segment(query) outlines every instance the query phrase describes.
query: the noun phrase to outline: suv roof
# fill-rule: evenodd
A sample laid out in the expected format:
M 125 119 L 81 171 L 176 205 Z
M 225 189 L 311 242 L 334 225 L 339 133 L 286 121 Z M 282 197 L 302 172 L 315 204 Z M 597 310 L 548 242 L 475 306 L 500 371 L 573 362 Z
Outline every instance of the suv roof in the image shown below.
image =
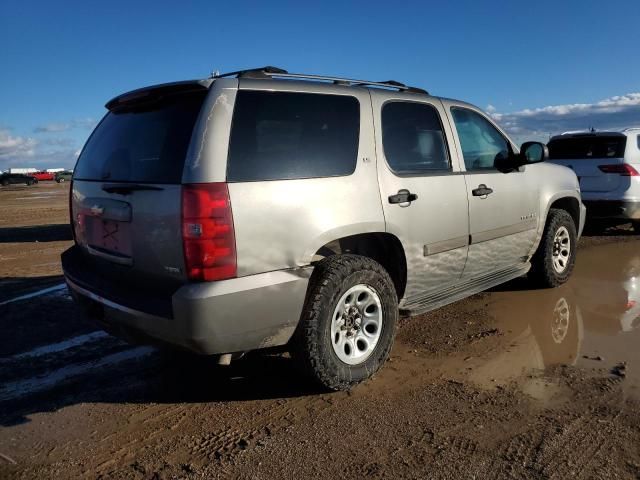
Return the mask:
M 597 137 L 601 136 L 612 137 L 620 137 L 625 136 L 629 133 L 640 131 L 640 127 L 630 127 L 619 130 L 603 131 L 568 131 L 558 135 L 553 136 L 550 140 L 564 138 L 587 137 Z
M 158 84 L 137 89 L 121 94 L 108 101 L 104 106 L 111 111 L 128 102 L 144 101 L 144 97 L 152 92 L 156 95 L 160 89 L 169 93 L 175 93 L 208 89 L 215 79 L 234 77 L 238 79 L 246 79 L 272 81 L 278 80 L 301 81 L 308 83 L 314 83 L 319 86 L 325 85 L 339 86 L 355 88 L 374 88 L 382 90 L 388 90 L 431 96 L 428 92 L 421 88 L 410 86 L 394 80 L 375 81 L 309 74 L 291 73 L 277 67 L 267 66 L 254 68 L 224 73 L 214 73 L 208 78 Z
M 173 82 L 153 85 L 126 92 L 113 98 L 104 105 L 110 111 L 130 102 L 144 102 L 146 95 L 157 95 L 160 89 L 168 94 L 181 93 L 192 91 L 207 90 L 215 80 L 232 77 L 241 80 L 252 82 L 272 82 L 275 89 L 279 89 L 279 82 L 311 84 L 319 88 L 336 89 L 365 88 L 375 90 L 377 95 L 384 95 L 386 91 L 389 95 L 398 94 L 416 95 L 422 97 L 430 97 L 453 102 L 473 109 L 478 108 L 473 105 L 456 99 L 431 95 L 427 90 L 417 87 L 409 86 L 395 80 L 379 81 L 362 80 L 339 77 L 309 74 L 289 73 L 286 70 L 270 66 L 234 71 L 220 74 L 216 72 L 207 78 Z
M 572 131 L 570 132 L 565 132 L 561 134 L 551 137 L 550 141 L 552 140 L 564 138 L 572 138 L 595 137 L 625 137 L 626 135 L 619 131 L 599 131 L 595 132 L 587 131 Z

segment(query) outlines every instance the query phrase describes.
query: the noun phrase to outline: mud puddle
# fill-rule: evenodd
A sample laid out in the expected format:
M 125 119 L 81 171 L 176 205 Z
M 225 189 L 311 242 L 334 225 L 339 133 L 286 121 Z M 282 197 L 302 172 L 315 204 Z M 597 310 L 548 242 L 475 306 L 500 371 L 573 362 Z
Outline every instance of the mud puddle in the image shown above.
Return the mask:
M 604 245 L 580 251 L 572 278 L 560 288 L 540 290 L 528 290 L 527 282 L 519 280 L 503 287 L 491 295 L 487 308 L 490 315 L 494 317 L 498 328 L 504 335 L 502 346 L 469 368 L 469 377 L 475 383 L 487 386 L 505 384 L 534 370 L 540 370 L 557 365 L 568 365 L 600 370 L 623 381 L 624 390 L 640 398 L 640 290 L 640 242 Z M 544 396 L 543 391 L 552 392 L 553 388 L 541 388 L 537 385 L 527 385 L 522 388 L 532 390 L 534 396 Z

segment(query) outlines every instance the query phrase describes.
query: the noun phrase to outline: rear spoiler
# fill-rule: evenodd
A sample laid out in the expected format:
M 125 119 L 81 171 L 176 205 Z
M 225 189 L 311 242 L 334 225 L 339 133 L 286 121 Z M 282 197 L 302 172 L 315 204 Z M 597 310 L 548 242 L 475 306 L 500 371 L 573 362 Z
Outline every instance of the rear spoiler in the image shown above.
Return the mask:
M 176 82 L 156 85 L 130 91 L 115 97 L 107 102 L 105 106 L 110 112 L 125 107 L 157 100 L 168 96 L 193 92 L 200 92 L 208 90 L 214 79 L 205 79 L 203 80 L 196 80 Z

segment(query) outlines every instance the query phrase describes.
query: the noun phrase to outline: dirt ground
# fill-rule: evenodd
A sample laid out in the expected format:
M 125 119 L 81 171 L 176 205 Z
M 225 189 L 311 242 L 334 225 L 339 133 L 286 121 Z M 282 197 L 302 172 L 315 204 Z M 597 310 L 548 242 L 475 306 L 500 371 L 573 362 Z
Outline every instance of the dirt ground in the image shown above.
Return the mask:
M 422 316 L 402 319 L 391 360 L 376 377 L 348 393 L 322 393 L 300 376 L 288 355 L 251 354 L 227 367 L 217 367 L 208 359 L 128 345 L 98 330 L 74 307 L 63 285 L 58 255 L 73 242 L 66 224 L 68 186 L 43 182 L 33 187 L 0 188 L 0 397 L 0 478 L 131 478 L 138 479 L 203 478 L 578 478 L 640 478 L 640 283 L 640 244 L 629 227 L 599 231 L 581 240 L 575 273 L 569 283 L 556 290 L 532 290 L 524 278 Z

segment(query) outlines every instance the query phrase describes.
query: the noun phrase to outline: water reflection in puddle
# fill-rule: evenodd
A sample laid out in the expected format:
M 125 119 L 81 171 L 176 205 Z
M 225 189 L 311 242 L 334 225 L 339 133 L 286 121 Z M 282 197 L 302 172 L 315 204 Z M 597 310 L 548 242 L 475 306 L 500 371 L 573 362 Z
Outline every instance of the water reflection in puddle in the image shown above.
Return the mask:
M 526 281 L 516 281 L 493 293 L 489 305 L 489 311 L 496 319 L 509 345 L 491 359 L 487 359 L 473 369 L 472 380 L 482 384 L 501 383 L 522 374 L 531 369 L 539 369 L 560 364 L 610 369 L 626 361 L 625 386 L 636 393 L 640 392 L 640 307 L 640 241 L 594 247 L 580 251 L 572 278 L 559 289 L 529 290 Z

